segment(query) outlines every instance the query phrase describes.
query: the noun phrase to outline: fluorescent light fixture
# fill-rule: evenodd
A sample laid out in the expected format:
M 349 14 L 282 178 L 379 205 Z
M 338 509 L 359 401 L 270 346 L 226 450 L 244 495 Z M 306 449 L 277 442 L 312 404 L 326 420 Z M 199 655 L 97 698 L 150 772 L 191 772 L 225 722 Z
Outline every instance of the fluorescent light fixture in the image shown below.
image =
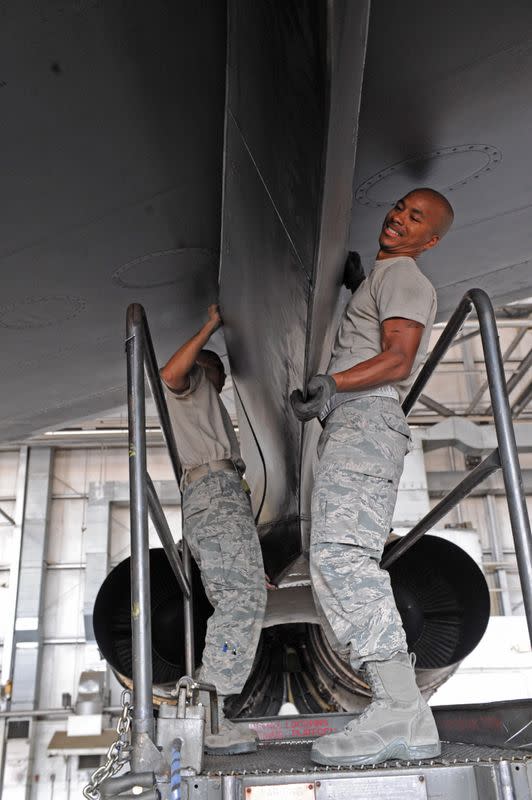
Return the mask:
M 15 630 L 19 631 L 23 631 L 34 630 L 38 629 L 39 621 L 38 617 L 20 617 L 16 619 Z
M 54 431 L 46 431 L 43 435 L 54 437 L 64 437 L 84 435 L 89 436 L 95 436 L 111 434 L 128 434 L 128 428 L 101 428 L 99 429 L 70 429 Z M 161 427 L 151 427 L 146 429 L 146 433 L 161 432 Z
M 64 429 L 56 431 L 47 431 L 42 435 L 52 437 L 66 437 L 87 436 L 116 435 L 128 433 L 128 427 L 122 428 L 76 429 Z M 162 429 L 159 427 L 146 427 L 146 433 L 161 433 Z M 238 434 L 239 430 L 238 426 L 234 426 L 234 429 Z

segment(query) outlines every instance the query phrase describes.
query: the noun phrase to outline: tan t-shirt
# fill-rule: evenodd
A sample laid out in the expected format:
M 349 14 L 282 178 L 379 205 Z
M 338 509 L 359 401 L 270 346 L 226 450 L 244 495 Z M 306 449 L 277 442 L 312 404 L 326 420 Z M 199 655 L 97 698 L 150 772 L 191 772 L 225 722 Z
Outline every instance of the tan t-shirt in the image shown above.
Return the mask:
M 230 417 L 213 384 L 207 378 L 204 369 L 196 364 L 191 371 L 189 388 L 179 393 L 172 390 L 163 383 L 170 419 L 178 451 L 184 471 L 212 461 L 231 459 L 243 475 L 245 465 L 241 457 L 239 445 Z
M 426 357 L 430 336 L 436 313 L 437 302 L 435 289 L 412 258 L 402 256 L 377 261 L 368 277 L 361 284 L 348 303 L 339 327 L 327 372 L 330 374 L 346 370 L 381 353 L 381 323 L 388 318 L 399 317 L 414 320 L 425 326 L 411 373 L 405 380 L 389 384 L 397 390 L 400 402 L 404 399 Z M 349 393 L 351 399 L 368 394 L 371 390 Z M 343 392 L 334 397 L 341 398 Z

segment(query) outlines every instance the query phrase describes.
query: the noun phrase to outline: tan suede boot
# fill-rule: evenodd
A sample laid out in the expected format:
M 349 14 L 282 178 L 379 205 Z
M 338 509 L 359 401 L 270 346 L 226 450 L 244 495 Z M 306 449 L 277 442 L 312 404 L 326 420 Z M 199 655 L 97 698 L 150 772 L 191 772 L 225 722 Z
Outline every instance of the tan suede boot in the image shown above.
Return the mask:
M 367 662 L 365 666 L 367 677 L 373 691 L 373 701 L 364 712 L 347 725 L 342 731 L 322 737 L 313 744 L 311 758 L 316 763 L 328 765 L 356 765 L 381 763 L 390 759 L 415 760 L 437 757 L 441 751 L 438 733 L 431 710 L 421 695 L 417 686 L 413 666 L 407 654 L 399 653 L 391 660 L 383 662 Z
M 211 734 L 208 726 L 208 731 L 205 736 L 205 753 L 213 755 L 221 755 L 245 753 L 256 751 L 258 738 L 254 732 L 243 725 L 238 725 L 226 718 L 223 709 L 225 697 L 218 695 L 219 713 L 219 734 Z

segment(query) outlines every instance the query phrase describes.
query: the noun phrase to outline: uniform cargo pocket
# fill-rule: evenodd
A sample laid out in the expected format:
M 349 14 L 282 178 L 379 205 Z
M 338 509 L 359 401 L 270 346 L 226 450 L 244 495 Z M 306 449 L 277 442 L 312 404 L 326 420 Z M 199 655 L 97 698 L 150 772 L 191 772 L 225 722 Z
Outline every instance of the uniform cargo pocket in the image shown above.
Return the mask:
M 335 438 L 331 437 L 321 451 L 319 463 L 316 473 L 316 478 L 325 482 L 349 485 L 352 474 L 362 474 L 392 482 L 396 477 L 397 467 L 394 460 L 386 457 L 374 443 L 365 441 L 360 439 L 353 442 L 340 442 Z
M 396 487 L 392 481 L 350 469 L 349 479 L 340 484 L 321 482 L 313 497 L 312 506 L 312 533 L 311 538 L 313 546 L 325 543 L 352 545 L 360 548 L 360 553 L 373 557 L 380 556 L 389 531 L 396 497 Z
M 381 412 L 381 415 L 385 423 L 391 430 L 407 438 L 407 452 L 409 452 L 412 448 L 411 432 L 407 422 L 403 417 L 386 412 Z

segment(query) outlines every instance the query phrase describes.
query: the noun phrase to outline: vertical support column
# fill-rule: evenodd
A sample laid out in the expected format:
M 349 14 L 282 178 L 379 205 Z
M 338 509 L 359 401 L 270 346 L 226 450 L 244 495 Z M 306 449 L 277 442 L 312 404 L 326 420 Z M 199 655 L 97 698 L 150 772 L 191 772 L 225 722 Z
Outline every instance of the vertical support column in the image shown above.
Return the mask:
M 192 602 L 192 590 L 189 597 L 184 596 L 184 624 L 185 646 L 185 667 L 187 675 L 194 677 L 195 664 L 194 637 L 193 607 Z M 191 555 L 190 550 L 183 536 L 183 564 L 184 572 L 190 587 L 192 588 L 192 574 Z M 184 531 L 184 521 L 181 529 Z
M 32 449 L 29 454 L 27 478 L 27 490 L 22 532 L 22 542 L 14 637 L 12 710 L 31 710 L 37 706 L 38 699 L 42 636 L 41 618 L 44 595 L 44 561 L 46 553 L 50 502 L 53 453 L 51 448 Z
M 16 488 L 16 498 L 14 516 L 15 525 L 12 531 L 12 540 L 11 549 L 12 553 L 9 577 L 9 592 L 8 605 L 4 612 L 7 622 L 5 628 L 5 637 L 3 649 L 2 668 L 2 684 L 6 682 L 12 675 L 12 667 L 17 596 L 20 571 L 20 562 L 22 542 L 22 528 L 26 499 L 28 455 L 28 447 L 22 447 L 19 454 L 19 461 Z
M 3 610 L 6 620 L 2 660 L 2 683 L 6 684 L 12 677 L 16 608 L 20 570 L 20 562 L 22 542 L 22 527 L 26 498 L 28 455 L 28 447 L 22 447 L 20 451 L 16 487 L 16 498 L 14 516 L 15 524 L 12 531 L 11 558 L 9 577 L 9 589 L 7 606 Z M 0 798 L 4 793 L 4 785 L 6 750 L 6 740 L 7 720 L 0 718 Z
M 144 359 L 143 349 L 144 345 L 142 327 L 142 309 L 137 303 L 128 308 L 126 350 L 127 356 L 128 421 L 129 425 L 129 465 L 131 532 L 131 614 L 133 661 L 134 706 L 132 730 L 133 734 L 133 770 L 137 769 L 142 759 L 135 745 L 135 736 L 141 742 L 143 733 L 153 740 L 154 725 L 152 694 L 151 617 L 148 530 L 147 474 L 146 455 Z
M 44 596 L 44 561 L 46 556 L 52 475 L 53 452 L 51 448 L 33 449 L 21 454 L 15 516 L 15 537 L 20 529 L 19 558 L 16 552 L 12 569 L 18 567 L 17 574 L 11 572 L 11 591 L 16 597 L 11 652 L 7 651 L 3 674 L 10 674 L 13 681 L 10 710 L 22 713 L 38 708 L 42 651 L 42 612 Z M 17 751 L 12 757 L 18 761 L 22 756 L 27 764 L 24 782 L 18 777 L 17 791 L 26 798 L 30 797 L 35 741 L 32 729 L 37 723 L 30 719 L 28 737 L 25 741 L 3 739 L 2 778 L 0 784 L 1 794 L 8 793 L 6 767 L 9 763 L 11 744 Z M 22 524 L 19 530 L 20 515 Z
M 503 559 L 503 550 L 502 545 L 498 538 L 498 532 L 499 528 L 495 504 L 493 496 L 488 494 L 485 499 L 488 528 L 488 532 L 490 540 L 490 549 L 492 553 L 494 561 L 501 565 Z M 500 608 L 505 616 L 512 616 L 512 608 L 510 599 L 507 574 L 505 568 L 497 566 L 495 574 L 497 579 L 497 586 L 500 590 Z
M 182 469 L 171 425 L 166 402 L 162 388 L 157 366 L 157 362 L 149 329 L 141 307 L 139 307 L 139 317 L 144 323 L 142 327 L 145 351 L 143 355 L 146 359 L 146 371 L 149 384 L 157 409 L 163 434 L 168 450 L 177 484 L 180 488 L 181 483 Z M 188 596 L 184 595 L 185 666 L 187 674 L 192 677 L 195 666 L 193 597 L 192 590 Z M 191 560 L 191 554 L 184 535 L 184 524 L 182 524 L 183 538 L 182 545 L 184 573 L 190 587 L 192 586 Z
M 487 294 L 480 289 L 473 289 L 468 294 L 475 306 L 479 318 L 495 424 L 510 518 L 530 639 L 532 643 L 532 536 L 517 448 L 506 386 L 506 382 L 495 317 L 492 305 Z

